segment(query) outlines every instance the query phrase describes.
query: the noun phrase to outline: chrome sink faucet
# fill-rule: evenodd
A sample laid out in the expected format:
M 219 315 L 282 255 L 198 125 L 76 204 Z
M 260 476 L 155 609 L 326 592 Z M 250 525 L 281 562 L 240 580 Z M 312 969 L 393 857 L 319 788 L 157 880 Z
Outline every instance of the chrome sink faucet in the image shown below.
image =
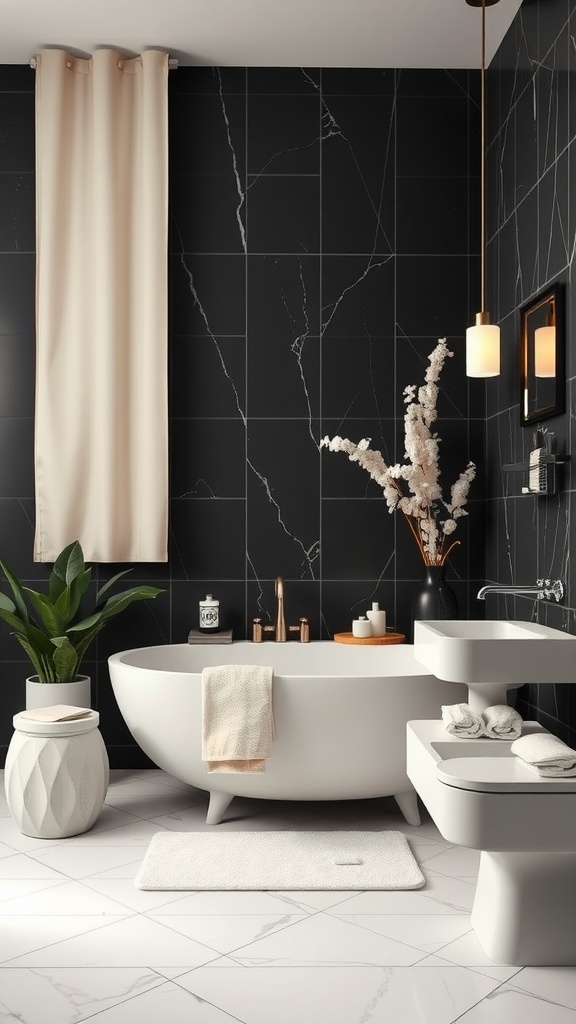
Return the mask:
M 558 603 L 564 595 L 564 586 L 561 580 L 539 579 L 535 585 L 519 586 L 515 586 L 511 584 L 497 584 L 484 586 L 478 591 L 477 599 L 484 600 L 487 594 L 504 594 L 521 596 L 525 595 L 527 596 L 531 595 L 538 600 L 554 598 Z
M 307 617 L 301 617 L 297 626 L 286 626 L 284 607 L 284 581 L 282 576 L 278 576 L 275 581 L 275 594 L 277 602 L 275 625 L 264 625 L 261 618 L 254 618 L 252 629 L 252 642 L 261 643 L 264 639 L 264 634 L 273 633 L 273 639 L 277 642 L 286 642 L 289 633 L 298 633 L 299 642 L 309 642 L 310 638 L 309 621 Z

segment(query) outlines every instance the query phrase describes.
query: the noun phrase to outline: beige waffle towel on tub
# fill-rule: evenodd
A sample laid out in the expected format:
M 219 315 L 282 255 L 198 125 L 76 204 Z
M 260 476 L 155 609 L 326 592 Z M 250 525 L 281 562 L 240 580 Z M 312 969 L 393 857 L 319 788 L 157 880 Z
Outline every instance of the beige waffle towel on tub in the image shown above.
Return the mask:
M 202 759 L 207 762 L 207 772 L 238 773 L 261 773 L 265 771 L 266 759 L 270 756 L 272 742 L 275 736 L 272 706 L 272 685 L 273 671 L 271 667 L 250 665 L 244 666 L 223 665 L 204 668 L 202 675 Z

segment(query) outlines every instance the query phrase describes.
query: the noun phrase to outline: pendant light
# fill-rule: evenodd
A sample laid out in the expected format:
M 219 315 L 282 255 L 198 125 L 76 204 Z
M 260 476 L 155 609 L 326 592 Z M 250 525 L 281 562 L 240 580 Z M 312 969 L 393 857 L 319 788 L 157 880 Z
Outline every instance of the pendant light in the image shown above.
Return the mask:
M 488 377 L 497 376 L 500 372 L 500 327 L 490 324 L 490 315 L 486 310 L 486 131 L 486 76 L 485 53 L 485 8 L 499 2 L 499 0 L 465 0 L 472 7 L 480 7 L 482 11 L 481 30 L 481 311 L 476 314 L 476 324 L 466 330 L 466 374 L 470 377 Z

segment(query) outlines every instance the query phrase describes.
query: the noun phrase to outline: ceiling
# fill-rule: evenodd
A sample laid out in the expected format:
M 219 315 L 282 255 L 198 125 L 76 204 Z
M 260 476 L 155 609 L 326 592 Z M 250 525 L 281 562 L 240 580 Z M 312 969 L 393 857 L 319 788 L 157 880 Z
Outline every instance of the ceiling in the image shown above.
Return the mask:
M 94 0 L 1 0 L 0 64 L 25 64 L 42 47 L 66 48 L 80 55 L 106 45 L 132 54 L 147 48 L 164 48 L 183 65 L 341 67 L 461 68 L 480 67 L 481 11 L 462 0 L 266 0 Z M 491 60 L 519 7 L 522 0 L 500 0 L 486 11 L 486 64 Z

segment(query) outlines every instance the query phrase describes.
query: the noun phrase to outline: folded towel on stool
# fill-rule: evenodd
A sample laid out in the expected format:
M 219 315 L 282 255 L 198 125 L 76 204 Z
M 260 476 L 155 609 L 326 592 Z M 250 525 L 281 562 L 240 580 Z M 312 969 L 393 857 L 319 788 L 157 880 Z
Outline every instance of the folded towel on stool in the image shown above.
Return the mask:
M 469 705 L 465 703 L 442 706 L 442 719 L 447 732 L 453 735 L 466 738 L 477 738 L 485 734 L 484 722 L 481 715 L 473 711 Z
M 506 705 L 495 705 L 485 709 L 482 713 L 485 726 L 485 731 L 487 736 L 493 738 L 507 740 L 515 740 L 521 736 L 523 720 L 519 713 L 514 709 Z
M 553 777 L 576 776 L 576 751 L 569 747 L 555 735 L 548 733 L 538 733 L 524 736 L 514 741 L 511 746 L 511 750 L 522 762 L 526 767 L 542 776 Z

